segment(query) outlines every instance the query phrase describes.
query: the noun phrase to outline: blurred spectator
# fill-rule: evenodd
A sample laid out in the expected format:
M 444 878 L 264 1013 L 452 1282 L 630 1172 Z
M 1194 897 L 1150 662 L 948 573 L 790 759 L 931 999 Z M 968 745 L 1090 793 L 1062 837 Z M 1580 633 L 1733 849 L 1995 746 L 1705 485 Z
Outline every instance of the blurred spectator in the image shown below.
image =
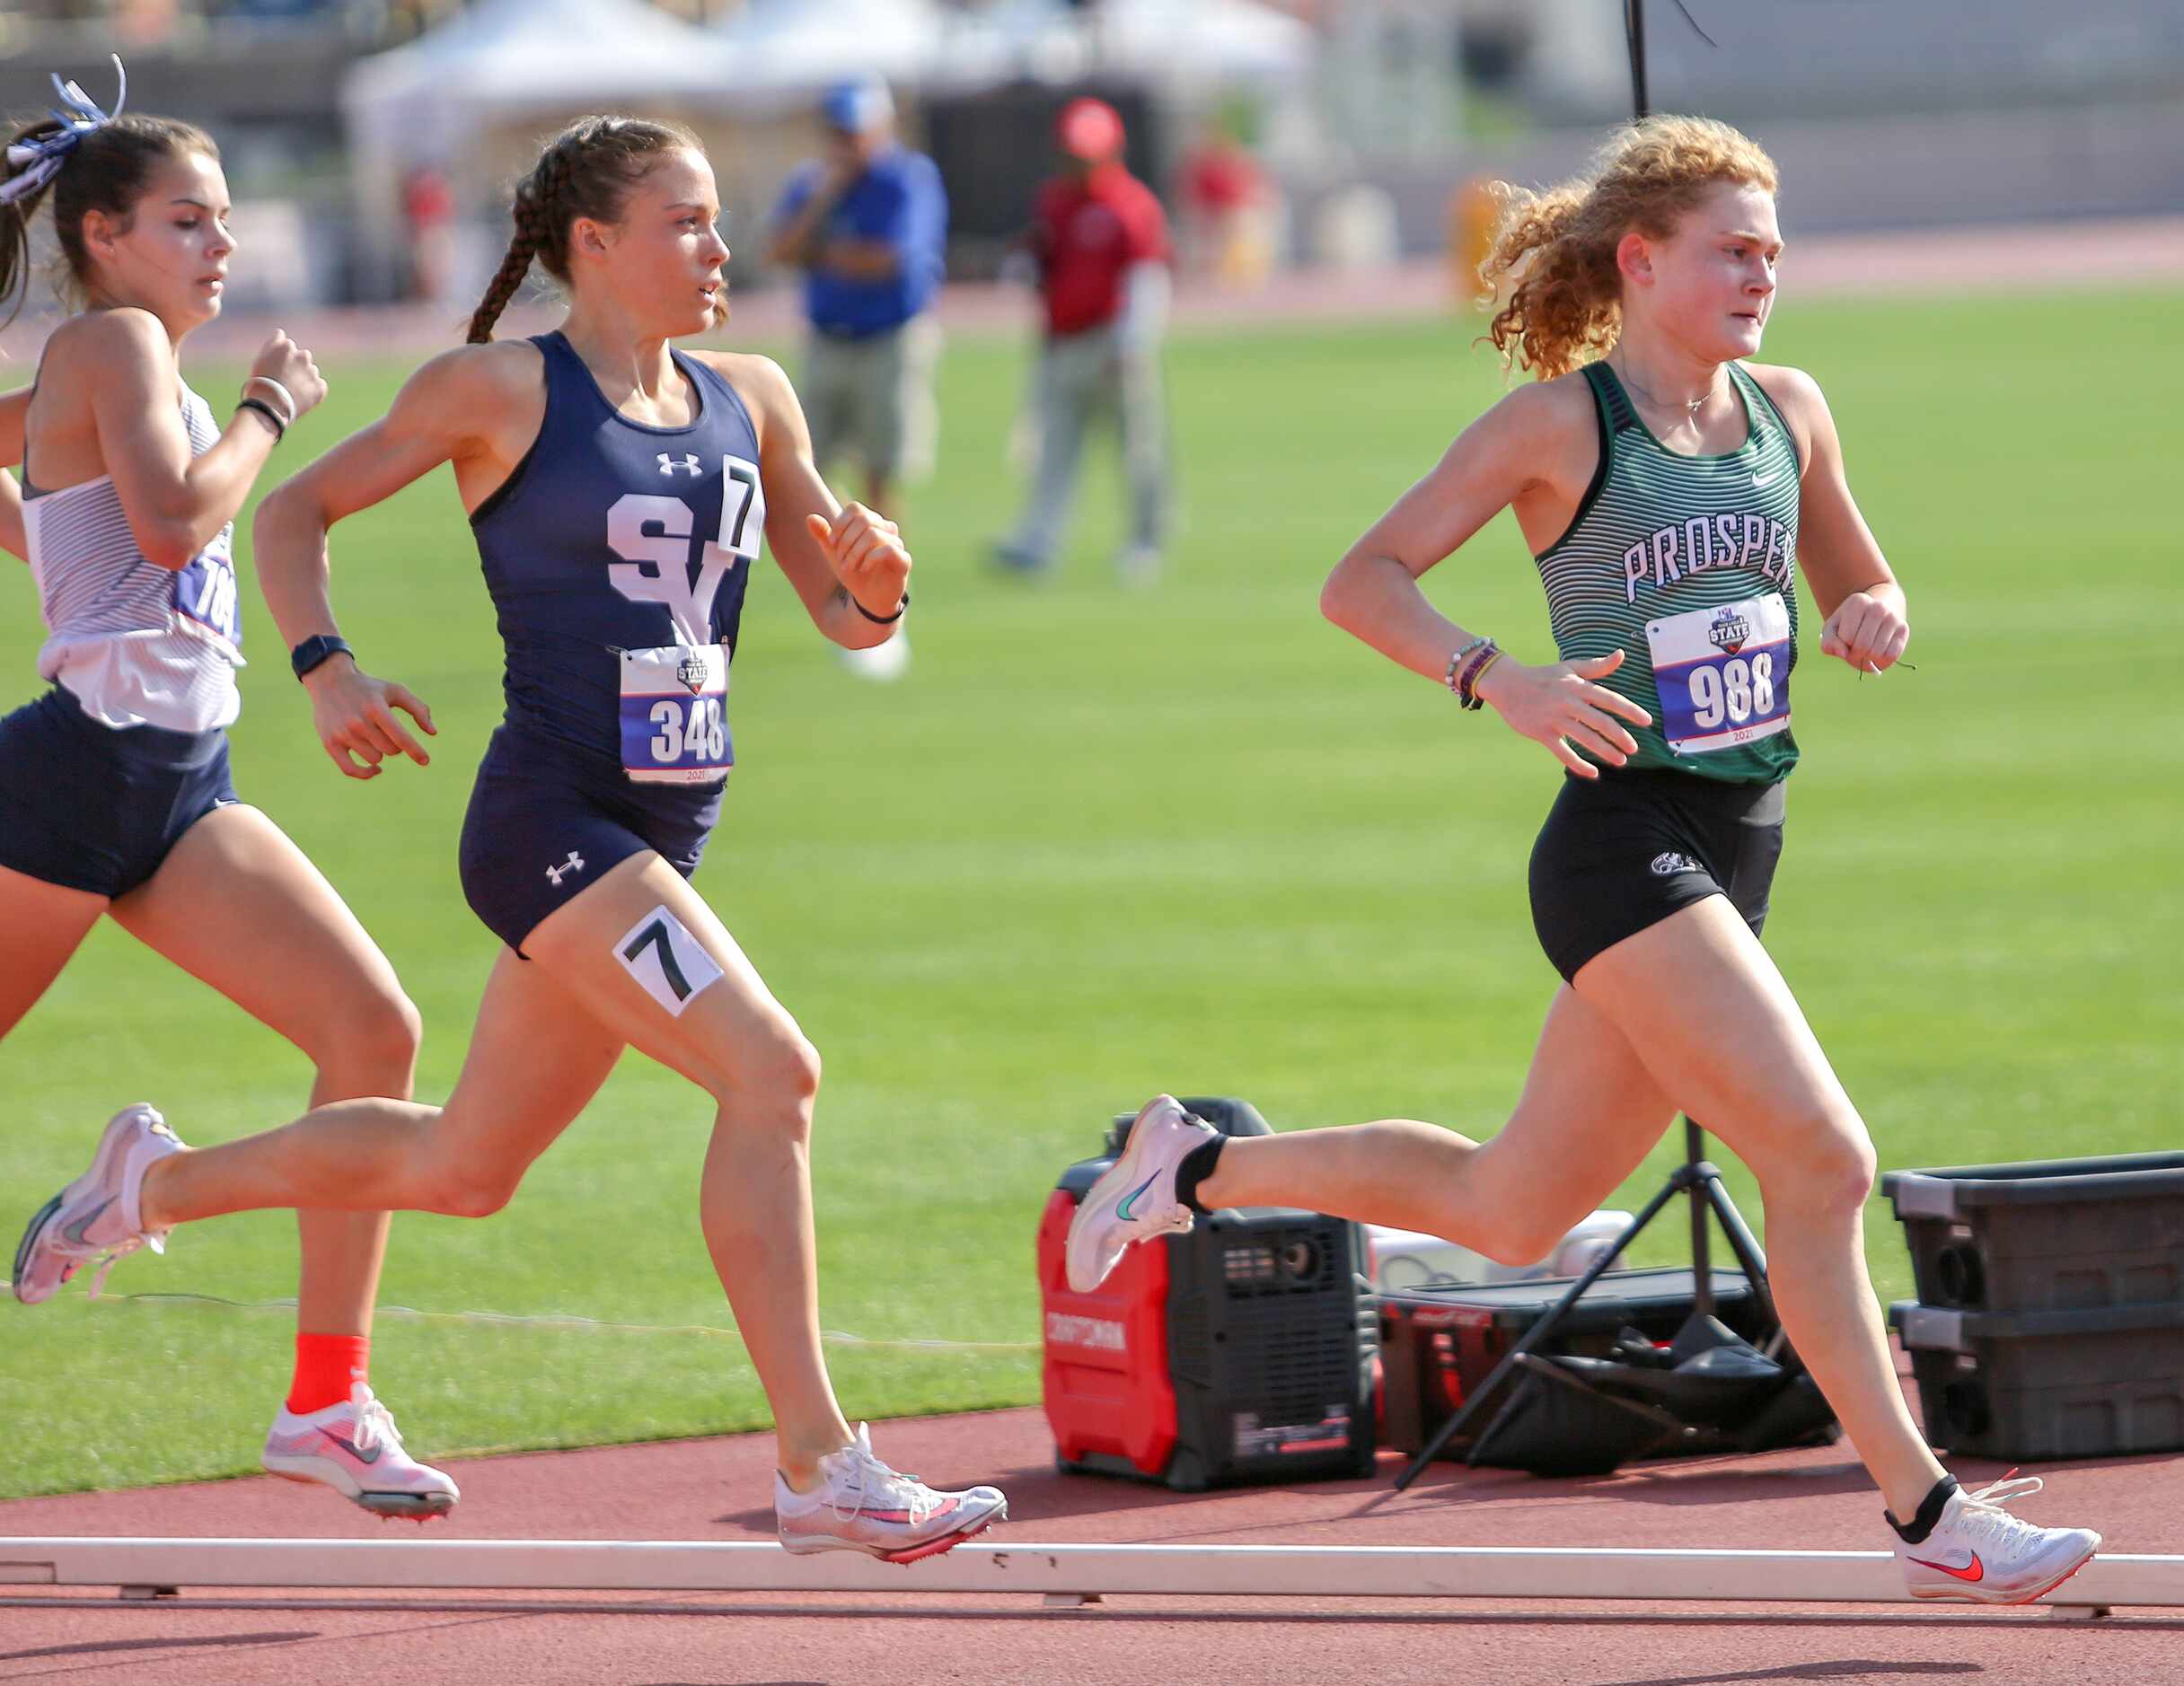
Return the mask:
M 450 296 L 454 262 L 454 198 L 445 174 L 430 166 L 420 166 L 410 171 L 402 183 L 402 206 L 410 241 L 412 297 L 435 303 Z
M 1034 389 L 1039 445 L 1031 498 L 1013 534 L 995 549 L 1000 564 L 1028 574 L 1051 566 L 1071 499 L 1088 424 L 1112 415 L 1118 426 L 1130 497 L 1130 534 L 1118 565 L 1128 583 L 1149 583 L 1159 571 L 1167 512 L 1168 469 L 1160 361 L 1170 285 L 1170 250 L 1166 215 L 1156 196 L 1121 163 L 1124 136 L 1121 116 L 1103 101 L 1080 97 L 1063 109 L 1055 131 L 1065 170 L 1041 187 L 1023 242 L 1036 262 L 1044 310 L 1044 332 Z
M 1181 182 L 1186 218 L 1185 250 L 1192 273 L 1228 286 L 1253 287 L 1264 284 L 1272 262 L 1273 190 L 1256 159 L 1220 121 L 1211 121 L 1184 162 Z
M 943 274 L 947 203 L 938 171 L 930 159 L 897 141 L 893 99 L 883 81 L 864 78 L 838 83 L 822 98 L 820 115 L 827 133 L 825 155 L 799 168 L 788 182 L 775 216 L 770 259 L 805 270 L 804 304 L 811 329 L 800 393 L 811 430 L 815 461 L 823 475 L 840 454 L 856 458 L 864 471 L 863 502 L 900 522 L 899 486 L 931 472 L 938 422 L 933 383 L 939 330 L 928 311 Z M 843 652 L 850 666 L 867 678 L 895 678 L 910 659 L 906 631 L 871 650 Z

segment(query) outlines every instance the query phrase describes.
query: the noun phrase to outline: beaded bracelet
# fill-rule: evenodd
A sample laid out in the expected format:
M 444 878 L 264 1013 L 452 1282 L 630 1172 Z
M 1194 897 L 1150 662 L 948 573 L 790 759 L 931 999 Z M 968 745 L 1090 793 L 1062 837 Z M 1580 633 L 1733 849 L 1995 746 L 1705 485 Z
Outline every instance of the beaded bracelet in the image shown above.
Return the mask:
M 1459 669 L 1466 658 L 1480 648 L 1492 644 L 1492 638 L 1481 636 L 1475 637 L 1457 650 L 1450 657 L 1445 672 L 1444 682 L 1446 688 L 1453 693 L 1457 691 Z
M 1501 654 L 1499 646 L 1489 637 L 1483 641 L 1482 646 L 1470 656 L 1457 674 L 1454 689 L 1460 705 L 1467 710 L 1475 711 L 1481 705 L 1475 693 L 1475 681 L 1494 657 Z

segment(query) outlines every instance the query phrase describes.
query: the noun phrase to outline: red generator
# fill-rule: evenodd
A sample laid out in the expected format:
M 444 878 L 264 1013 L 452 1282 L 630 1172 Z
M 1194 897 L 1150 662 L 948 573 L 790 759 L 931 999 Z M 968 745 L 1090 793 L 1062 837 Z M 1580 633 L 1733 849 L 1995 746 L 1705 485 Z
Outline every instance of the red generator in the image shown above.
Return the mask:
M 1317 1213 L 1280 1208 L 1224 1209 L 1200 1219 L 1192 1233 L 1132 1248 L 1096 1293 L 1077 1295 L 1067 1286 L 1063 1254 L 1069 1225 L 1083 1195 L 1121 1153 L 1132 1118 L 1121 1117 L 1108 1134 L 1104 1155 L 1070 1166 L 1048 1202 L 1038 1232 L 1037 1261 L 1044 1311 L 1044 1399 L 1061 1469 L 1154 1480 L 1183 1492 L 1240 1482 L 1358 1477 L 1372 1471 L 1375 1447 L 1372 1371 L 1378 1350 L 1377 1317 L 1365 1295 L 1361 1236 L 1355 1224 Z M 1229 1137 L 1272 1133 L 1254 1106 L 1233 1098 L 1184 1097 L 1184 1105 Z

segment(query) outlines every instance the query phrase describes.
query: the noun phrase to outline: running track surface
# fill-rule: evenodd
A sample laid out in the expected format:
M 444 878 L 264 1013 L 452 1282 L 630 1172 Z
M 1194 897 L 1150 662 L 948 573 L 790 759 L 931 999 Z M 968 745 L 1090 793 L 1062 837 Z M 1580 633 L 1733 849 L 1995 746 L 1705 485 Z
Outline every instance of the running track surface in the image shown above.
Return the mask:
M 2154 1686 L 2184 1681 L 2184 1611 L 2066 1620 L 2036 1610 L 1475 1603 L 1467 1601 L 1116 1599 L 1081 1611 L 965 1595 L 915 1595 L 915 1566 L 903 1569 L 904 1594 L 204 1594 L 129 1606 L 96 1589 L 0 1607 L 0 1681 L 303 1686 L 579 1683 L 1009 1682 L 1009 1686 L 1454 1682 L 1495 1686 L 1697 1686 L 1806 1682 L 2044 1686 L 2104 1680 Z M 1396 1459 L 1384 1453 L 1377 1480 L 1178 1496 L 1150 1486 L 1057 1474 L 1042 1413 L 1024 1409 L 885 1423 L 875 1433 L 881 1455 L 943 1486 L 993 1479 L 1010 1492 L 1012 1518 L 991 1541 L 1878 1549 L 1888 1543 L 1877 1498 L 1845 1448 L 1634 1465 L 1607 1479 L 1558 1481 L 1440 1464 L 1406 1494 L 1393 1491 Z M 458 1513 L 425 1537 L 744 1540 L 771 1538 L 771 1438 L 742 1436 L 451 1462 L 465 1495 Z M 375 1523 L 326 1492 L 263 1478 L 0 1503 L 0 1536 L 84 1534 L 384 1538 L 415 1524 Z M 2050 1488 L 2019 1507 L 2035 1520 L 2092 1524 L 2117 1551 L 2184 1553 L 2183 1454 L 2048 1467 Z M 1970 1483 L 2003 1471 L 1968 1462 L 1957 1470 Z

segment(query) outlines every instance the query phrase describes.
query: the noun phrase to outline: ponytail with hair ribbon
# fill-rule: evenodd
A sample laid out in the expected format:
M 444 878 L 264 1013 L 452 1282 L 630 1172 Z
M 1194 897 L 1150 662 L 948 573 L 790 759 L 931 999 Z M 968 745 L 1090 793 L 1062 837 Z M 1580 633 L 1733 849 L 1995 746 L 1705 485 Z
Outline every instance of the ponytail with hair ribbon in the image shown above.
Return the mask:
M 119 82 L 116 103 L 110 114 L 99 107 L 75 80 L 64 82 L 57 72 L 51 77 L 62 106 L 53 109 L 50 115 L 64 127 L 56 133 L 7 145 L 6 164 L 16 172 L 0 183 L 0 204 L 7 204 L 37 193 L 51 180 L 84 136 L 110 123 L 123 112 L 127 92 L 126 71 L 118 55 L 111 57 Z

